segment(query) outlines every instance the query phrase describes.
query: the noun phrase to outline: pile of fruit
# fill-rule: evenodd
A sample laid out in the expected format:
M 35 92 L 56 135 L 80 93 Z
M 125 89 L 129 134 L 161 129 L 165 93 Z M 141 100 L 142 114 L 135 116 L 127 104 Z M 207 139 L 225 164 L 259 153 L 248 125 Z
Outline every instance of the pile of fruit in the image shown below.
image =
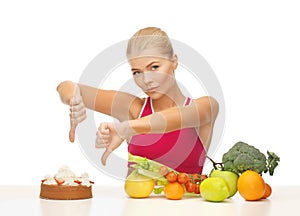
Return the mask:
M 152 192 L 155 194 L 160 194 L 163 192 L 166 198 L 173 200 L 177 200 L 188 194 L 193 195 L 200 196 L 200 186 L 203 181 L 209 176 L 195 173 L 193 174 L 182 173 L 184 172 L 178 172 L 166 166 L 151 160 L 137 156 L 130 155 L 130 158 L 139 161 L 135 166 L 135 170 L 128 176 L 125 182 L 125 190 L 127 194 L 131 197 L 136 198 L 144 198 L 149 196 Z
M 268 198 L 272 194 L 272 189 L 269 184 L 264 181 L 262 174 L 268 172 L 272 176 L 280 158 L 274 153 L 268 151 L 268 158 L 257 149 L 243 142 L 237 142 L 227 153 L 223 154 L 222 163 L 215 163 L 212 159 L 208 157 L 212 162 L 214 167 L 210 174 L 206 175 L 194 173 L 192 174 L 179 172 L 164 165 L 149 159 L 129 154 L 129 162 L 135 162 L 132 166 L 134 170 L 126 179 L 124 188 L 128 196 L 135 198 L 145 198 L 153 194 L 159 194 L 163 193 L 166 198 L 173 200 L 177 200 L 181 199 L 186 195 L 192 195 L 197 197 L 201 197 L 205 200 L 215 202 L 220 202 L 232 197 L 238 192 L 245 200 L 254 201 Z
M 185 194 L 186 193 L 196 194 L 200 194 L 200 185 L 202 181 L 208 177 L 207 175 L 203 175 L 195 173 L 193 174 L 182 173 L 184 172 L 177 173 L 174 171 L 169 171 L 164 174 L 162 173 L 166 178 L 168 182 L 167 183 L 166 185 L 155 190 L 156 193 L 160 193 L 160 188 L 163 189 L 165 196 L 169 199 L 178 200 L 176 199 L 181 199 Z M 163 167 L 164 170 L 167 167 Z

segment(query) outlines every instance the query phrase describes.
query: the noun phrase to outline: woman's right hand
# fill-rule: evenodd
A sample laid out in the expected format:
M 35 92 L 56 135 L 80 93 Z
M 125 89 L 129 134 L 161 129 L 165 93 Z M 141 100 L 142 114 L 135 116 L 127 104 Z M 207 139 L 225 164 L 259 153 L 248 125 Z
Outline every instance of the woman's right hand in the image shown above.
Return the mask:
M 66 81 L 62 83 L 57 87 L 57 90 L 63 103 L 68 104 L 70 107 L 70 123 L 69 140 L 74 143 L 75 137 L 75 131 L 78 124 L 86 119 L 86 108 L 83 102 L 80 92 L 80 88 L 78 84 L 68 81 Z

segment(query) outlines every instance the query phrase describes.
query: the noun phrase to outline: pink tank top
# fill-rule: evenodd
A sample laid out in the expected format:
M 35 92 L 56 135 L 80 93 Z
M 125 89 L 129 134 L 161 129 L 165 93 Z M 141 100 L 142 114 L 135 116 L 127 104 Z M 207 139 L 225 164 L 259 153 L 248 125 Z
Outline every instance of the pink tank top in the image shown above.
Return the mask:
M 178 130 L 167 133 L 161 134 L 142 134 L 136 135 L 132 137 L 128 146 L 128 150 L 131 154 L 141 156 L 159 162 L 176 170 L 179 172 L 194 173 L 201 173 L 203 168 L 204 163 L 206 158 L 206 152 L 202 143 L 195 129 L 196 128 L 184 128 L 179 130 Z M 139 117 L 143 117 L 149 115 L 153 113 L 152 101 L 149 96 L 145 101 Z M 187 98 L 184 105 L 186 106 L 190 104 L 191 99 Z

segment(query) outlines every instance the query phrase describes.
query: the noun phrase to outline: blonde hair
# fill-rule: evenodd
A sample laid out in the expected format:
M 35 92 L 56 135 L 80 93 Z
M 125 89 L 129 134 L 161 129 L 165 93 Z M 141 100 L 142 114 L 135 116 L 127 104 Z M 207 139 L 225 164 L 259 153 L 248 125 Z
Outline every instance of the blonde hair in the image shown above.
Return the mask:
M 174 51 L 170 40 L 167 34 L 159 28 L 155 27 L 148 27 L 142 29 L 138 31 L 132 36 L 128 42 L 127 49 L 127 57 L 128 59 L 139 56 L 144 55 L 145 55 L 146 52 L 148 55 L 157 55 L 170 59 L 172 59 L 174 55 Z

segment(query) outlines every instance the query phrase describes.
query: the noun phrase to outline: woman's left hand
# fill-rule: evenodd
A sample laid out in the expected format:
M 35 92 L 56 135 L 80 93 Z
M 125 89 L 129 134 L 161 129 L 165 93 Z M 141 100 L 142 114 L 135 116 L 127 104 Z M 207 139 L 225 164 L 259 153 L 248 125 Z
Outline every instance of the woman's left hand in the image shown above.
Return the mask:
M 115 149 L 119 147 L 124 140 L 125 139 L 121 137 L 119 127 L 116 126 L 120 125 L 121 127 L 121 124 L 108 123 L 106 121 L 105 123 L 101 123 L 98 129 L 96 139 L 96 145 L 95 143 L 96 148 L 106 148 L 106 149 L 102 156 L 101 161 L 103 165 L 106 165 L 106 161 L 108 157 Z

